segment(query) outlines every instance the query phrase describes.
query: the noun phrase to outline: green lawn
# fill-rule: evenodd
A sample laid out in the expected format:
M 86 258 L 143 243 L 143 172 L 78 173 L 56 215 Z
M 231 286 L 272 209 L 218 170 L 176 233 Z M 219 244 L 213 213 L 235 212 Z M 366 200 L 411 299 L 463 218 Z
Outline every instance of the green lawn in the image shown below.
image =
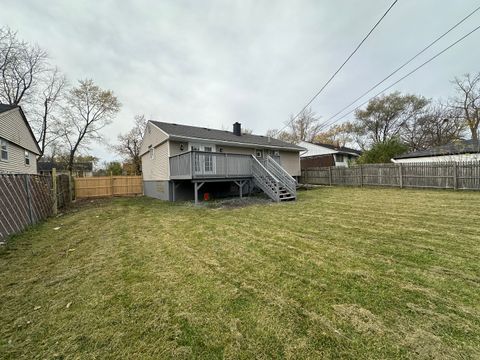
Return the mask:
M 0 359 L 38 358 L 118 359 L 203 358 L 349 358 L 353 359 L 392 358 L 480 358 L 480 193 L 444 191 L 343 188 L 337 187 L 301 192 L 297 203 L 257 205 L 240 208 L 196 208 L 189 204 L 172 204 L 146 198 L 121 198 L 89 204 L 60 217 L 52 219 L 13 238 L 0 251 Z

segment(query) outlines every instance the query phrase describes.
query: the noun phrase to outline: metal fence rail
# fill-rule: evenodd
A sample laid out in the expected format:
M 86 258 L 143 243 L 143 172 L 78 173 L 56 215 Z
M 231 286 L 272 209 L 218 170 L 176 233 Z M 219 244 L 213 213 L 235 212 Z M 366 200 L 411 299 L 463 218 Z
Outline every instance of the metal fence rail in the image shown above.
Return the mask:
M 51 191 L 51 180 L 50 176 L 22 174 L 0 174 L 0 241 L 3 241 L 7 236 L 21 231 L 30 225 L 32 225 L 46 218 L 51 215 L 53 211 Z
M 302 169 L 302 173 L 300 182 L 307 184 L 361 186 L 384 186 L 418 188 L 462 189 L 469 190 L 480 190 L 480 162 L 474 161 L 472 162 L 448 162 L 426 163 L 380 164 L 375 164 L 359 165 L 348 168 L 331 167 L 321 168 L 310 168 Z

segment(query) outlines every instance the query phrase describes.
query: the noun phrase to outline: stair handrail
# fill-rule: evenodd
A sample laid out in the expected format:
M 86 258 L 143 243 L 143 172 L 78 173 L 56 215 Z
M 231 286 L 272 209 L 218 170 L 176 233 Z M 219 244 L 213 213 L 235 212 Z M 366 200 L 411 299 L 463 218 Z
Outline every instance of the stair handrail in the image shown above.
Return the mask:
M 296 189 L 297 181 L 276 161 L 269 155 L 267 155 L 267 167 L 269 167 L 273 168 L 277 175 L 277 176 L 286 181 L 281 181 L 281 182 L 293 195 L 296 194 Z M 270 172 L 270 169 L 266 169 L 269 170 Z
M 258 160 L 255 155 L 252 154 L 252 157 L 256 163 L 261 166 L 268 175 L 273 178 L 274 181 L 279 182 L 279 179 L 274 175 Z
M 279 187 L 280 181 L 252 154 L 253 161 L 252 162 L 252 174 L 254 178 L 258 184 L 257 185 L 274 200 L 278 202 L 280 201 Z M 275 183 L 275 190 L 269 186 L 265 182 L 260 176 L 260 174 L 257 174 L 254 170 L 255 167 L 257 167 L 265 174 Z

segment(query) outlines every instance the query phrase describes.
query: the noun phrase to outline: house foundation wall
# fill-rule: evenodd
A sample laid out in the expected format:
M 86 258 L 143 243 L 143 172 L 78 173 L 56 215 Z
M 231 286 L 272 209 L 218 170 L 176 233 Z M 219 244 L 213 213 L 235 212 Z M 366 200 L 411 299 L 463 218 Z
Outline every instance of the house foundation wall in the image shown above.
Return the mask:
M 144 188 L 144 195 L 149 197 L 156 198 L 161 200 L 170 201 L 172 200 L 171 193 L 171 185 L 169 181 L 160 181 L 151 180 L 143 182 Z

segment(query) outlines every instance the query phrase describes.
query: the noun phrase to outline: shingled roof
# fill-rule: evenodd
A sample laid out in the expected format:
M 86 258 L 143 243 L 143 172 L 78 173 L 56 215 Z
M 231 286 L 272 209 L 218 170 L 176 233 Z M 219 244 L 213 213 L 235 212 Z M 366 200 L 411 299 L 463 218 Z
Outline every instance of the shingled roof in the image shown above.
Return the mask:
M 313 144 L 327 148 L 343 153 L 355 154 L 360 156 L 362 153 L 361 151 L 343 146 L 337 146 L 329 144 L 324 143 L 314 142 Z
M 300 151 L 305 150 L 305 149 L 297 145 L 269 137 L 260 135 L 246 134 L 239 136 L 230 131 L 213 129 L 208 128 L 177 124 L 154 121 L 149 121 L 153 124 L 169 135 L 173 139 L 182 140 L 186 139 L 205 140 L 209 140 L 237 144 L 257 146 L 272 148 L 279 148 Z
M 436 147 L 429 149 L 411 152 L 400 155 L 394 158 L 395 159 L 415 158 L 448 155 L 452 155 L 472 153 L 480 153 L 480 142 L 473 140 L 461 140 L 445 145 Z
M 5 104 L 0 104 L 0 113 L 8 111 L 13 109 L 17 107 L 18 106 Z

